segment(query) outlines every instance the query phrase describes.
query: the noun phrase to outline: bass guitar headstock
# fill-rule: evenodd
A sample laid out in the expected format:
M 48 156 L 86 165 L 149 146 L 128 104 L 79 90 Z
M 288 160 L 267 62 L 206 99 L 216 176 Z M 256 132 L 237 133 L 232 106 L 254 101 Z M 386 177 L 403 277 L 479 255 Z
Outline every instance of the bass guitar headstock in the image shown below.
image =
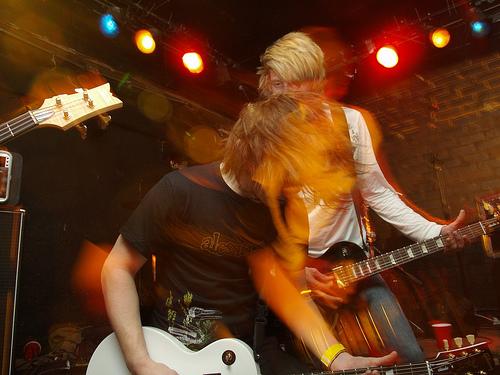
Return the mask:
M 64 94 L 45 99 L 42 105 L 39 109 L 32 111 L 32 113 L 40 127 L 48 126 L 60 128 L 66 130 L 90 118 L 114 109 L 122 107 L 123 103 L 111 93 L 109 82 L 91 89 L 76 89 L 76 94 Z

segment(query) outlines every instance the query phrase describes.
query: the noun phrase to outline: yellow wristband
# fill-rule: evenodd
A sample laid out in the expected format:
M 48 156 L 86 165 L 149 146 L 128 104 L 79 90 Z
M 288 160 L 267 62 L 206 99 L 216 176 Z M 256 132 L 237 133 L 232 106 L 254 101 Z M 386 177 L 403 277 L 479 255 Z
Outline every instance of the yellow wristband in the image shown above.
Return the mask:
M 342 353 L 346 351 L 345 347 L 340 343 L 337 343 L 332 345 L 327 349 L 326 349 L 321 358 L 321 362 L 328 368 L 329 368 L 332 362 Z

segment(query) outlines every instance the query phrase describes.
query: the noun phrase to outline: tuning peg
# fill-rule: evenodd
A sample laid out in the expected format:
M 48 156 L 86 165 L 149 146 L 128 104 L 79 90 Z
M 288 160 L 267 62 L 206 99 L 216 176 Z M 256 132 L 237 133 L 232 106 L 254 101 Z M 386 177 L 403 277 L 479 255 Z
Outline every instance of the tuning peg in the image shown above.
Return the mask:
M 69 112 L 65 110 L 63 112 L 63 118 L 66 120 L 68 120 L 70 116 L 69 117 Z
M 110 121 L 111 121 L 111 116 L 107 114 L 101 114 L 99 115 L 98 116 L 98 125 L 101 130 L 103 130 L 107 129 L 108 126 Z
M 87 99 L 88 107 L 92 109 L 93 107 L 94 109 L 94 104 L 92 99 L 89 98 Z
M 60 97 L 56 97 L 56 106 L 60 107 L 62 104 L 61 98 Z
M 85 124 L 81 123 L 79 124 L 77 124 L 76 127 L 75 127 L 79 134 L 82 140 L 85 140 L 87 137 L 87 127 Z
M 471 345 L 474 345 L 475 341 L 475 335 L 473 334 L 470 334 L 466 335 L 466 337 L 467 342 Z
M 449 344 L 447 339 L 443 339 L 443 347 L 445 351 L 448 351 L 449 349 Z
M 83 89 L 83 97 L 84 101 L 88 101 L 89 97 L 88 91 L 87 89 Z
M 454 340 L 455 345 L 457 348 L 461 348 L 463 345 L 463 341 L 462 337 L 455 337 Z

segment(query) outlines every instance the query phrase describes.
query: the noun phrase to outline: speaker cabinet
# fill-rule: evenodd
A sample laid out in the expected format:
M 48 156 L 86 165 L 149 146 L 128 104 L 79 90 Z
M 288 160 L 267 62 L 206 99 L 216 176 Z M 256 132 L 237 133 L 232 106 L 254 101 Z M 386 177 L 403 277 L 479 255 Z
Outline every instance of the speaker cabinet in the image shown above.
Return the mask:
M 25 210 L 17 208 L 4 208 L 0 207 L 0 335 L 1 375 L 8 375 L 13 374 L 14 329 L 16 314 L 16 302 L 18 285 L 21 247 Z

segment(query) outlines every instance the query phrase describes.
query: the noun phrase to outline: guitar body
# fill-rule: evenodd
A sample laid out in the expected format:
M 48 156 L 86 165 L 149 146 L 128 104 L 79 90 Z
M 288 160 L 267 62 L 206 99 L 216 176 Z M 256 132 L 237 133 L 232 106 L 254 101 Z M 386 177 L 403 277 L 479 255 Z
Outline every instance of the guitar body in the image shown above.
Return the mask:
M 223 339 L 216 341 L 199 351 L 194 352 L 186 348 L 175 338 L 166 332 L 152 327 L 143 327 L 146 344 L 149 354 L 153 360 L 164 364 L 178 372 L 179 375 L 207 374 L 214 375 L 259 375 L 260 372 L 255 362 L 252 350 L 246 343 L 237 339 Z M 113 333 L 106 337 L 99 345 L 92 356 L 87 369 L 86 375 L 126 375 L 130 374 L 127 368 L 115 334 Z M 223 362 L 223 356 L 230 353 L 234 354 L 234 363 L 227 365 Z
M 372 356 L 376 356 L 387 352 L 385 344 L 374 323 L 367 308 L 363 307 L 359 303 L 355 305 L 349 304 L 334 310 L 324 306 L 318 306 L 326 322 L 337 338 L 347 349 L 351 353 L 355 355 Z M 365 252 L 362 248 L 355 244 L 350 242 L 340 242 L 329 248 L 321 257 L 308 260 L 308 266 L 316 268 L 323 273 L 327 274 L 337 267 L 341 267 L 365 260 L 366 256 Z M 317 361 L 309 352 L 301 342 L 299 351 L 304 353 L 307 359 L 314 363 Z
M 327 261 L 335 263 L 341 262 L 346 260 L 350 260 L 356 262 L 366 259 L 366 255 L 364 250 L 356 244 L 350 242 L 344 241 L 336 244 L 330 247 L 320 258 Z

